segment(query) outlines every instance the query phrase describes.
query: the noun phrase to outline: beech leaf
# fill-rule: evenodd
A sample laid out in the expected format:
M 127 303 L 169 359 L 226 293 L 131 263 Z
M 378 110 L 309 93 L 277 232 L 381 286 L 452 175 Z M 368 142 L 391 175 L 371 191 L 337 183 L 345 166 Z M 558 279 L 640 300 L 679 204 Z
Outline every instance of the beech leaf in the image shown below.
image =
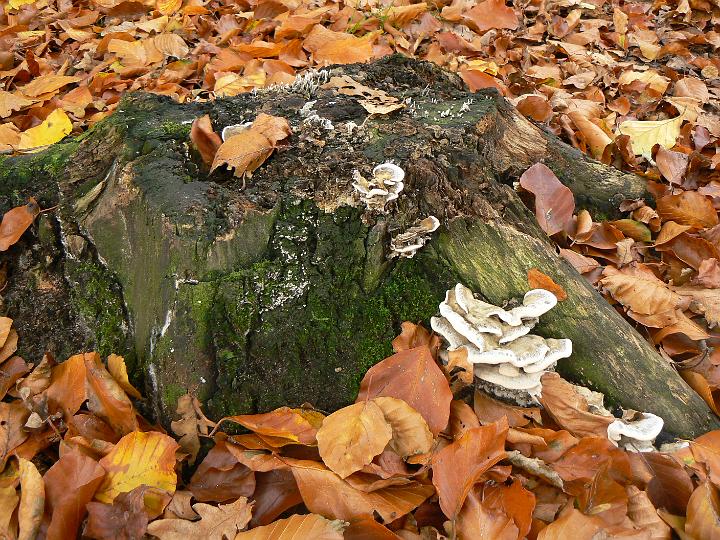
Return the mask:
M 151 522 L 148 526 L 147 532 L 163 540 L 187 540 L 191 539 L 218 540 L 234 539 L 239 531 L 243 530 L 251 520 L 252 502 L 248 502 L 247 497 L 241 497 L 236 501 L 230 504 L 214 506 L 203 503 L 195 503 L 192 508 L 200 515 L 201 519 L 193 522 L 180 519 L 162 519 Z
M 317 514 L 308 514 L 306 515 L 294 515 L 288 518 L 279 520 L 265 526 L 257 527 L 251 530 L 238 533 L 234 540 L 295 540 L 302 539 L 325 540 L 342 540 L 345 523 L 338 520 L 331 521 Z

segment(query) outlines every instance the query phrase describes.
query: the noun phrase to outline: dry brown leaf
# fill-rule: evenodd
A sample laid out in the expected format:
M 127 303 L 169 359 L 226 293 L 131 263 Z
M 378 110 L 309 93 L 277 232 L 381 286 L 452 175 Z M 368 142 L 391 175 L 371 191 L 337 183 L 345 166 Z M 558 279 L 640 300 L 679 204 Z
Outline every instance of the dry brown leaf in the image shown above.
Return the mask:
M 325 540 L 342 540 L 345 523 L 337 520 L 331 521 L 317 514 L 309 514 L 305 515 L 294 515 L 288 518 L 279 520 L 271 524 L 255 528 L 249 531 L 241 532 L 235 536 L 235 540 L 297 540 L 302 539 Z
M 720 539 L 720 497 L 715 486 L 707 481 L 697 487 L 690 498 L 687 509 L 687 519 L 684 531 L 694 538 L 706 540 L 716 540 Z
M 194 120 L 191 127 L 190 137 L 192 142 L 195 146 L 200 154 L 204 162 L 208 165 L 212 165 L 218 149 L 222 144 L 222 139 L 213 129 L 209 115 L 207 114 Z
M 35 540 L 42 520 L 45 508 L 45 488 L 42 477 L 33 463 L 23 458 L 19 458 L 20 501 L 18 510 L 19 532 L 17 540 Z
M 497 422 L 481 427 L 468 430 L 459 438 L 434 455 L 432 461 L 433 476 L 432 481 L 437 490 L 442 510 L 449 519 L 455 519 L 460 511 L 466 498 L 472 487 L 488 469 L 505 457 L 504 445 L 508 429 L 507 420 L 503 418 Z
M 226 421 L 235 422 L 252 431 L 268 444 L 274 447 L 279 447 L 289 444 L 315 445 L 317 432 L 326 417 L 321 413 L 311 409 L 282 407 L 270 412 L 251 415 L 240 415 L 228 417 L 221 419 L 218 425 Z
M 660 280 L 650 271 L 638 266 L 630 265 L 617 272 L 609 267 L 605 269 L 604 277 L 600 282 L 605 289 L 611 294 L 614 299 L 635 312 L 645 315 L 652 315 L 673 310 L 678 306 L 680 299 L 679 295 L 672 291 L 664 282 Z
M 87 353 L 82 356 L 85 364 L 86 383 L 86 390 L 88 398 L 88 409 L 93 413 L 104 420 L 120 435 L 124 435 L 138 429 L 137 415 L 132 403 L 123 389 L 106 369 L 97 353 Z
M 178 398 L 177 405 L 176 414 L 180 415 L 181 419 L 171 422 L 171 428 L 174 434 L 180 437 L 178 442 L 182 449 L 189 454 L 190 458 L 189 463 L 193 464 L 200 449 L 200 435 L 208 436 L 210 428 L 215 427 L 215 423 L 206 418 L 202 412 L 200 404 L 196 397 L 187 394 Z
M 453 397 L 445 376 L 434 360 L 430 350 L 426 345 L 399 352 L 375 365 L 367 371 L 361 383 L 357 399 L 358 402 L 381 396 L 395 397 L 404 401 L 421 414 L 426 421 L 431 432 L 436 435 L 446 428 L 450 413 L 450 404 Z
M 108 370 L 115 380 L 128 395 L 136 399 L 140 399 L 143 397 L 138 390 L 130 384 L 125 362 L 123 357 L 115 354 L 110 354 L 107 360 Z
M 230 504 L 214 506 L 202 503 L 193 504 L 193 508 L 202 518 L 198 521 L 193 522 L 180 519 L 162 519 L 151 522 L 148 526 L 147 531 L 161 540 L 187 540 L 197 538 L 202 538 L 208 540 L 222 540 L 235 538 L 238 532 L 244 529 L 251 519 L 252 504 L 246 497 L 242 497 Z
M 549 372 L 542 376 L 542 393 L 540 401 L 546 411 L 560 427 L 579 437 L 586 436 L 596 436 L 607 437 L 607 426 L 614 421 L 613 417 L 602 416 L 589 412 L 589 407 L 586 399 L 575 390 L 574 386 L 561 378 L 557 373 Z
M 567 294 L 561 285 L 555 283 L 551 277 L 543 273 L 539 270 L 535 268 L 531 268 L 527 273 L 528 284 L 531 289 L 539 288 L 547 290 L 553 293 L 558 299 L 561 302 L 567 299 Z
M 368 465 L 374 457 L 380 454 L 393 437 L 393 429 L 386 419 L 382 408 L 373 400 L 359 402 L 336 411 L 324 419 L 322 427 L 317 431 L 318 450 L 325 464 L 342 478 L 344 478 Z
M 396 520 L 414 509 L 430 496 L 434 491 L 433 487 L 414 482 L 406 485 L 388 487 L 369 492 L 358 490 L 320 463 L 307 460 L 287 460 L 291 467 L 306 506 L 310 511 L 324 516 L 330 519 L 340 519 L 348 521 L 355 516 L 377 512 L 386 523 Z
M 545 165 L 541 163 L 536 163 L 522 174 L 519 181 L 521 187 L 535 195 L 535 214 L 541 228 L 550 236 L 564 230 L 567 224 L 571 220 L 575 206 L 574 199 L 572 192 L 558 180 L 554 173 Z
M 434 439 L 423 417 L 415 410 L 402 400 L 390 397 L 378 397 L 372 400 L 382 411 L 386 421 L 392 427 L 392 437 L 389 443 L 390 447 L 399 455 L 404 458 L 412 455 L 428 453 L 431 449 Z
M 27 204 L 13 208 L 4 214 L 0 223 L 0 251 L 4 251 L 17 242 L 23 234 L 33 222 L 40 212 L 40 207 L 32 196 Z
M 713 227 L 719 223 L 717 213 L 712 204 L 709 198 L 694 191 L 685 191 L 677 195 L 668 195 L 661 197 L 657 200 L 657 211 L 663 221 L 667 221 L 672 220 L 682 225 L 686 225 L 699 229 L 707 227 Z
M 144 498 L 145 494 L 148 490 L 147 486 L 142 485 L 126 493 L 119 493 L 111 505 L 97 502 L 87 503 L 88 519 L 83 535 L 98 540 L 134 540 L 142 538 L 145 534 L 148 522 L 148 516 L 145 509 Z
M 228 138 L 217 150 L 212 164 L 211 172 L 222 165 L 226 165 L 234 170 L 234 176 L 241 177 L 246 175 L 250 176 L 274 151 L 278 142 L 288 137 L 292 132 L 289 124 L 286 119 L 261 113 L 249 128 Z

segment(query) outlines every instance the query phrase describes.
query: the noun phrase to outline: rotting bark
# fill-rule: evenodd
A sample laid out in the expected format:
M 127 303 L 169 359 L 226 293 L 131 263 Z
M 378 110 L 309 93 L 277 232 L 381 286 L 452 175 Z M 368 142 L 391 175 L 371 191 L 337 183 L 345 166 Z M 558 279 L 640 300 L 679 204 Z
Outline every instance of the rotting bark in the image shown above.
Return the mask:
M 690 437 L 720 426 L 717 419 L 665 361 L 560 257 L 510 186 L 529 165 L 543 160 L 575 194 L 578 205 L 610 216 L 621 198 L 648 197 L 643 180 L 595 163 L 530 123 L 493 92 L 467 93 L 459 80 L 426 63 L 393 57 L 371 64 L 330 68 L 331 74 L 344 75 L 406 101 L 408 107 L 389 116 L 370 117 L 354 98 L 318 88 L 319 76 L 295 85 L 208 103 L 178 105 L 163 97 L 138 94 L 125 97 L 117 112 L 82 137 L 33 156 L 6 159 L 0 166 L 3 211 L 34 194 L 45 207 L 60 203 L 59 211 L 40 225 L 41 243 L 28 238 L 5 255 L 11 266 L 10 283 L 4 294 L 5 311 L 16 320 L 27 359 L 38 360 L 43 346 L 64 357 L 71 348 L 97 348 L 101 353 L 124 352 L 136 382 L 142 381 L 160 418 L 169 418 L 178 396 L 188 390 L 196 393 L 216 416 L 310 402 L 327 411 L 351 402 L 364 371 L 390 352 L 389 343 L 402 320 L 429 321 L 448 287 L 460 280 L 495 303 L 526 291 L 526 271 L 534 267 L 552 276 L 566 288 L 570 298 L 544 318 L 538 332 L 573 339 L 575 354 L 558 368 L 565 376 L 605 393 L 613 403 L 662 415 L 669 433 Z M 191 120 L 209 113 L 216 130 L 253 119 L 260 111 L 288 118 L 294 135 L 247 182 L 245 187 L 225 170 L 210 175 L 188 142 Z M 393 160 L 406 170 L 405 191 L 381 214 L 368 212 L 352 192 L 353 169 L 368 177 L 374 165 Z M 430 214 L 440 219 L 442 227 L 414 259 L 388 259 L 390 238 Z M 43 315 L 42 286 L 51 282 L 60 323 Z

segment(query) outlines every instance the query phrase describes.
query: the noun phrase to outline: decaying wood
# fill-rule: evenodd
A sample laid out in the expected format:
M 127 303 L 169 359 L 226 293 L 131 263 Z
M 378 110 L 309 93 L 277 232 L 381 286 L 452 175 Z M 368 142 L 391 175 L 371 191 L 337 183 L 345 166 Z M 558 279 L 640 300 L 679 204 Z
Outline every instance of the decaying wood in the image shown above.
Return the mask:
M 136 380 L 144 380 L 154 408 L 165 420 L 172 414 L 177 397 L 189 389 L 206 402 L 216 416 L 310 402 L 327 410 L 352 402 L 362 372 L 389 353 L 389 343 L 402 320 L 426 321 L 435 313 L 446 289 L 460 281 L 496 304 L 526 291 L 528 269 L 539 268 L 564 287 L 570 297 L 544 319 L 538 333 L 573 339 L 575 353 L 558 368 L 572 380 L 605 393 L 612 403 L 662 415 L 669 433 L 691 437 L 720 426 L 717 419 L 671 367 L 575 270 L 562 260 L 511 187 L 529 165 L 543 160 L 574 193 L 577 205 L 611 216 L 621 199 L 647 197 L 644 180 L 595 163 L 525 119 L 494 92 L 467 93 L 458 80 L 425 63 L 394 57 L 372 64 L 329 68 L 329 74 L 306 78 L 303 83 L 213 102 L 178 105 L 162 97 L 139 94 L 127 96 L 117 111 L 80 140 L 56 146 L 41 154 L 8 159 L 2 165 L 4 209 L 33 194 L 45 207 L 59 202 L 61 211 L 41 225 L 47 231 L 38 244 L 15 246 L 28 254 L 10 253 L 11 275 L 4 308 L 13 315 L 29 359 L 38 360 L 40 349 L 48 345 L 61 355 L 74 346 L 127 354 Z M 209 113 L 215 129 L 253 120 L 261 111 L 288 119 L 294 133 L 246 183 L 221 170 L 210 174 L 188 139 L 192 120 Z M 366 209 L 352 187 L 355 169 L 367 178 L 376 164 L 392 160 L 406 171 L 404 191 L 382 211 Z M 355 98 L 320 87 L 332 75 L 344 75 L 405 102 L 405 108 L 388 115 L 370 116 Z M 389 257 L 392 238 L 431 214 L 440 220 L 441 227 L 413 259 Z M 34 316 L 45 309 L 41 283 L 53 283 L 52 304 L 63 313 L 63 324 Z

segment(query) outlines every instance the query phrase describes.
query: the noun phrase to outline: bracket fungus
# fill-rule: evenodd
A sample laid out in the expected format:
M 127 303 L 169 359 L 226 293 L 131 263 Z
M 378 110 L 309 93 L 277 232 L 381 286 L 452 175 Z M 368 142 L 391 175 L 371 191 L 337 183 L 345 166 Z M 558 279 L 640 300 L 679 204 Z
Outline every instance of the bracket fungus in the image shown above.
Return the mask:
M 662 430 L 664 423 L 662 418 L 651 413 L 628 410 L 624 411 L 623 418 L 614 420 L 608 427 L 608 438 L 624 448 L 628 450 L 633 450 L 642 452 L 653 451 L 655 450 L 653 443 Z
M 384 163 L 376 166 L 373 170 L 373 177 L 369 180 L 363 177 L 358 170 L 353 171 L 353 186 L 367 206 L 368 208 L 383 211 L 386 204 L 398 198 L 400 193 L 404 187 L 403 181 L 405 174 L 404 170 L 400 167 L 392 163 Z
M 395 257 L 412 258 L 418 250 L 424 246 L 428 239 L 430 234 L 439 228 L 440 224 L 439 220 L 434 216 L 430 216 L 417 222 L 406 231 L 392 238 L 390 246 L 391 250 L 390 257 Z
M 471 290 L 459 283 L 452 289 L 448 290 L 445 299 L 439 306 L 440 316 L 431 318 L 431 327 L 449 343 L 443 354 L 463 348 L 467 354 L 467 360 L 472 364 L 476 383 L 498 397 L 509 399 L 520 404 L 529 404 L 535 402 L 541 391 L 541 378 L 544 373 L 553 369 L 557 361 L 572 354 L 572 342 L 568 339 L 545 338 L 529 333 L 541 317 L 557 304 L 557 299 L 552 292 L 542 289 L 534 289 L 527 292 L 520 304 L 509 310 L 477 299 Z

